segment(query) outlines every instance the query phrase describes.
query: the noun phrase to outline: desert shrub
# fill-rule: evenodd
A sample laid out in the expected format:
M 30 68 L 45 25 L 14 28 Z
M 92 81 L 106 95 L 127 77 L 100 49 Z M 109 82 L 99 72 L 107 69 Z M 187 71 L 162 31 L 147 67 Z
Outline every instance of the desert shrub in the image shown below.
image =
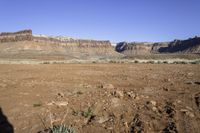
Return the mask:
M 139 63 L 139 61 L 137 60 L 135 60 L 134 63 Z
M 153 64 L 154 64 L 154 61 L 149 61 L 146 63 Z
M 84 111 L 82 112 L 82 116 L 84 116 L 86 118 L 90 118 L 94 116 L 94 114 L 91 108 L 90 107 L 86 110 L 88 111 Z
M 157 64 L 161 64 L 162 62 L 161 61 L 157 61 Z
M 194 62 L 191 62 L 191 64 L 198 64 L 200 63 L 196 61 L 192 61 Z
M 50 64 L 50 62 L 46 61 L 44 62 L 42 63 L 44 64 Z
M 54 127 L 50 129 L 51 133 L 75 133 L 75 130 L 74 129 L 70 127 L 66 127 L 65 125 L 60 125 L 58 126 L 54 126 Z
M 164 64 L 168 64 L 168 61 L 163 61 Z
M 109 63 L 116 63 L 116 61 L 112 60 L 110 60 Z

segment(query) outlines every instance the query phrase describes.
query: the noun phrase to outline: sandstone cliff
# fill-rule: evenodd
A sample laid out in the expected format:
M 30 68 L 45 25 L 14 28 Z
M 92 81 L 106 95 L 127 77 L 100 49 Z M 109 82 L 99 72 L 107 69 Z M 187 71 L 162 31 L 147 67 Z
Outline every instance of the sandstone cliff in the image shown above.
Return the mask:
M 0 33 L 0 43 L 9 42 L 25 41 L 31 41 L 33 39 L 32 36 L 32 30 L 22 30 L 24 31 L 14 32 L 15 33 L 6 32 Z
M 171 42 L 167 42 L 151 43 L 139 43 L 135 42 L 131 43 L 124 42 L 118 43 L 116 47 L 116 51 L 124 54 L 128 56 L 137 55 L 155 54 L 174 54 L 172 53 L 181 54 L 200 54 L 200 37 L 195 37 L 185 40 L 175 40 Z
M 1 33 L 0 36 L 0 57 L 8 58 L 12 57 L 13 58 L 17 58 L 17 57 L 26 59 L 27 58 L 31 58 L 31 59 L 55 57 L 61 59 L 78 59 L 99 58 L 107 58 L 118 57 L 121 55 L 115 51 L 113 46 L 111 45 L 110 41 L 87 40 L 81 39 L 76 39 L 65 37 L 58 37 L 39 35 L 32 35 L 32 31 L 30 30 L 23 30 L 25 31 L 21 31 L 13 33 Z

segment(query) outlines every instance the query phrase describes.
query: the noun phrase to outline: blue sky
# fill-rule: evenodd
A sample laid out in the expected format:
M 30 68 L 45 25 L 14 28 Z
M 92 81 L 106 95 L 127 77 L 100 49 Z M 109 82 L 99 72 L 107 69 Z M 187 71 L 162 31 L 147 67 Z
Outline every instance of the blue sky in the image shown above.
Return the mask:
M 200 0 L 0 0 L 0 32 L 9 31 L 15 31 L 23 29 L 32 29 L 34 34 L 40 34 L 53 35 L 57 36 L 60 35 L 79 38 L 107 40 L 111 40 L 112 42 L 127 41 L 149 41 L 153 42 L 158 41 L 168 41 L 176 39 L 185 39 L 196 35 L 200 36 Z

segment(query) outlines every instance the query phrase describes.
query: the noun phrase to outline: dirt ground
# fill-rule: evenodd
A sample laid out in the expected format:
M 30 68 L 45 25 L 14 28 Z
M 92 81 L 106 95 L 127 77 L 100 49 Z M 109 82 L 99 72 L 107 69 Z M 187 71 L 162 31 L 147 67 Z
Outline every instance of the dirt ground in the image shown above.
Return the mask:
M 144 133 L 154 133 L 158 132 L 171 133 L 198 133 L 200 130 L 200 65 L 158 64 L 51 64 L 42 64 L 40 65 L 0 65 L 0 107 L 4 116 L 7 117 L 9 124 L 7 127 L 12 127 L 16 133 L 35 133 L 44 131 L 53 125 L 59 125 L 64 124 L 73 128 L 78 133 Z M 0 123 L 6 127 L 5 120 L 1 120 Z

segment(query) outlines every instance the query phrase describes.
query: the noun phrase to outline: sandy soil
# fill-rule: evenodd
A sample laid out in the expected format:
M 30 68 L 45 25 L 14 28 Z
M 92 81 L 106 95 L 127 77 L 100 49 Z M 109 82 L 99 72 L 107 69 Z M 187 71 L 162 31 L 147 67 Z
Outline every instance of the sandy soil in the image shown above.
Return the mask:
M 0 107 L 10 123 L 13 127 L 16 133 L 36 133 L 47 129 L 53 125 L 64 124 L 68 126 L 72 126 L 78 133 L 132 133 L 139 132 L 152 133 L 156 132 L 175 133 L 198 133 L 200 130 L 200 65 L 140 64 L 55 64 L 53 65 L 47 64 L 41 65 L 0 65 Z

